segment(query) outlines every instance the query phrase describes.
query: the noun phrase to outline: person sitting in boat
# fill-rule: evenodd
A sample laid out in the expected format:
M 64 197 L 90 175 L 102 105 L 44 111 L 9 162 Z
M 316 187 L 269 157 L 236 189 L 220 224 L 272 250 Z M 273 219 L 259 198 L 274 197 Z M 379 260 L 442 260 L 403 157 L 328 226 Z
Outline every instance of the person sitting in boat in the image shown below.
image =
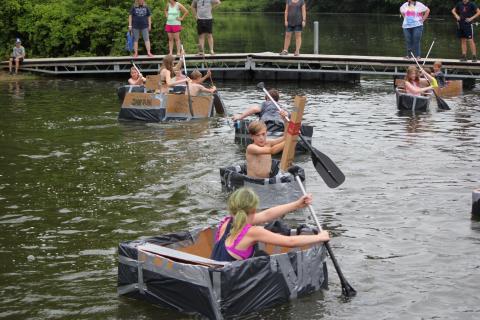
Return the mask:
M 433 71 L 435 79 L 436 79 L 439 86 L 440 87 L 445 87 L 447 83 L 445 76 L 441 69 L 442 69 L 442 62 L 440 61 L 435 61 L 433 65 Z
M 210 88 L 207 88 L 201 84 L 204 80 L 200 71 L 198 70 L 194 70 L 190 75 L 191 81 L 192 79 L 190 86 L 189 84 L 190 94 L 192 96 L 197 96 L 201 94 L 202 93 L 207 93 L 212 94 L 216 91 L 216 87 L 214 86 Z M 189 93 L 184 93 L 187 94 Z
M 272 155 L 280 152 L 283 150 L 285 142 L 285 136 L 283 135 L 279 138 L 267 140 L 267 126 L 263 121 L 259 120 L 250 123 L 248 127 L 248 131 L 253 142 L 247 146 L 246 152 L 247 176 L 254 178 L 269 178 L 271 173 Z
M 230 261 L 243 260 L 253 257 L 255 252 L 254 247 L 258 242 L 285 247 L 300 247 L 322 242 L 329 241 L 330 237 L 328 231 L 323 230 L 319 234 L 307 235 L 287 236 L 272 232 L 260 226 L 256 226 L 279 218 L 292 211 L 303 208 L 312 203 L 312 195 L 303 196 L 296 201 L 270 208 L 257 213 L 256 212 L 259 201 L 258 197 L 253 190 L 246 188 L 240 188 L 231 194 L 228 200 L 228 208 L 230 216 L 223 219 L 218 228 L 215 237 L 215 244 L 210 258 L 219 261 Z
M 432 85 L 427 85 L 429 80 L 431 84 L 436 84 L 436 80 L 431 76 L 427 72 L 421 68 L 419 69 L 428 81 L 420 79 L 420 73 L 418 69 L 414 66 L 410 66 L 407 70 L 405 78 L 405 89 L 407 94 L 414 95 L 419 95 L 424 94 L 432 90 L 435 87 Z
M 270 100 L 268 96 L 265 96 L 265 101 L 260 105 L 255 105 L 250 107 L 242 113 L 234 115 L 232 118 L 233 121 L 241 120 L 249 116 L 254 115 L 258 115 L 259 119 L 265 122 L 269 121 L 273 121 L 282 123 L 283 121 L 282 116 L 278 109 L 274 103 L 274 102 Z M 273 99 L 277 102 L 279 101 L 279 92 L 274 89 L 270 89 L 268 92 Z M 283 114 L 289 115 L 285 110 L 281 110 L 285 113 Z
M 191 80 L 187 77 L 179 80 L 175 80 L 173 76 L 175 75 L 175 70 L 181 70 L 182 64 L 181 59 L 174 67 L 174 59 L 173 55 L 166 55 L 163 59 L 162 64 L 159 71 L 160 77 L 160 82 L 159 84 L 160 88 L 157 93 L 167 94 L 169 92 L 169 88 L 184 83 Z
M 186 87 L 186 83 L 182 83 L 178 85 L 177 85 L 169 89 L 174 93 L 185 93 Z M 175 75 L 172 79 L 172 81 L 178 82 L 177 81 L 186 79 L 186 76 L 181 72 L 183 71 L 179 69 L 175 69 L 174 71 Z
M 131 77 L 128 80 L 129 85 L 142 85 L 146 82 L 146 78 L 140 73 L 139 72 L 136 68 L 132 66 L 130 72 Z

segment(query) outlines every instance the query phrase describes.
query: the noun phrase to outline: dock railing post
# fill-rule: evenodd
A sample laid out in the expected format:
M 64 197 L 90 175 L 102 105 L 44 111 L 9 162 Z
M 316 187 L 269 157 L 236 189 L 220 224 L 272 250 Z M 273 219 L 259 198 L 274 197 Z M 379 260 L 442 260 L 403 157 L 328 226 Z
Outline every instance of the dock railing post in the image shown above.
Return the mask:
M 318 21 L 314 21 L 314 54 L 318 54 L 319 52 L 319 23 Z

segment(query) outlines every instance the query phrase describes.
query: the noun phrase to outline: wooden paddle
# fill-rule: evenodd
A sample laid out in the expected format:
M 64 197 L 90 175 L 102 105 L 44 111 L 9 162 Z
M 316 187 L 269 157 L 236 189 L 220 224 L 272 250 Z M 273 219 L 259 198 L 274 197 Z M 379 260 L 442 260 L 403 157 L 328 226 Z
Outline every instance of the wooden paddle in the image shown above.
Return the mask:
M 186 87 L 188 98 L 189 111 L 191 116 L 190 118 L 194 117 L 192 102 L 192 100 L 190 92 L 188 80 L 187 79 L 186 86 Z M 184 67 L 185 76 L 188 77 L 187 69 L 185 59 L 185 52 L 182 43 L 181 47 L 182 53 L 182 60 Z
M 450 110 L 450 108 L 446 102 L 439 96 L 438 95 L 435 90 L 432 90 L 436 98 L 437 104 L 439 109 L 446 110 Z M 411 54 L 415 62 L 420 69 L 421 71 L 422 69 L 422 68 L 419 64 L 415 56 L 414 56 L 412 52 Z M 431 85 L 430 81 L 426 77 L 427 82 Z
M 346 297 L 352 297 L 356 295 L 356 291 L 348 282 L 344 276 L 340 268 L 338 261 L 337 261 L 329 244 L 329 242 L 325 242 L 324 244 L 328 252 L 337 273 L 339 277 L 342 288 L 342 294 Z M 308 205 L 309 211 L 317 226 L 319 232 L 321 232 L 322 228 L 316 215 L 312 205 Z M 305 195 L 307 194 L 300 178 L 297 174 L 295 178 L 303 194 Z
M 422 65 L 423 66 L 425 65 L 426 61 L 428 58 L 432 48 L 433 48 L 434 42 L 435 44 L 435 38 L 432 42 L 432 43 L 423 62 Z
M 329 188 L 335 188 L 342 184 L 345 180 L 345 177 L 343 173 L 333 161 L 327 156 L 318 150 L 308 143 L 306 139 L 301 135 L 299 135 L 300 138 L 310 151 L 312 162 L 316 170 L 322 178 Z M 274 104 L 280 112 L 281 109 L 277 102 L 273 99 L 265 88 L 264 84 L 265 83 L 261 82 L 257 84 L 257 87 L 262 89 L 264 92 Z M 290 122 L 290 118 L 286 117 L 286 121 Z

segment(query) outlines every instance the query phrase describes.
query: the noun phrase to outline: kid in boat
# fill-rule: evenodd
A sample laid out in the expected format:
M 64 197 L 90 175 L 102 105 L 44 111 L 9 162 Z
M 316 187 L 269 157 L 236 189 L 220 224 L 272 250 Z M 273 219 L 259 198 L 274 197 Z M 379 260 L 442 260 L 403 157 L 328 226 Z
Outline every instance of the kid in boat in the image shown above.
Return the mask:
M 300 247 L 317 243 L 329 241 L 330 237 L 328 231 L 323 230 L 319 234 L 307 235 L 287 236 L 271 232 L 260 226 L 255 226 L 277 219 L 290 212 L 304 207 L 312 203 L 312 195 L 306 195 L 293 202 L 281 205 L 256 213 L 256 209 L 259 203 L 258 197 L 253 190 L 246 188 L 239 188 L 228 198 L 228 208 L 230 216 L 223 219 L 219 226 L 215 236 L 215 245 L 212 251 L 211 259 L 219 261 L 232 261 L 248 259 L 254 255 L 254 246 L 259 242 L 286 247 Z

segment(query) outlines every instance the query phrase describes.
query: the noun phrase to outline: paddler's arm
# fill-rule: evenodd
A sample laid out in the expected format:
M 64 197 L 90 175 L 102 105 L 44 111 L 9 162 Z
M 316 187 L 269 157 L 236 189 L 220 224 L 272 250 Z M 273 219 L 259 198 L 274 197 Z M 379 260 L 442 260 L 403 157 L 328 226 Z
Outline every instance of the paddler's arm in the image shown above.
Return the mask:
M 263 224 L 272 221 L 281 217 L 290 212 L 303 208 L 312 203 L 312 195 L 308 194 L 299 198 L 298 200 L 285 204 L 277 206 L 267 209 L 255 214 L 252 224 L 257 225 Z
M 247 237 L 251 238 L 252 242 L 261 242 L 278 246 L 293 248 L 296 247 L 301 247 L 321 242 L 325 242 L 330 240 L 330 237 L 328 231 L 324 230 L 318 234 L 312 235 L 297 235 L 287 236 L 272 232 L 263 228 L 259 227 L 253 227 L 249 229 Z
M 256 105 L 250 107 L 249 108 L 240 114 L 237 114 L 232 117 L 232 120 L 235 121 L 243 119 L 247 117 L 255 114 L 260 112 L 261 110 L 260 106 Z

